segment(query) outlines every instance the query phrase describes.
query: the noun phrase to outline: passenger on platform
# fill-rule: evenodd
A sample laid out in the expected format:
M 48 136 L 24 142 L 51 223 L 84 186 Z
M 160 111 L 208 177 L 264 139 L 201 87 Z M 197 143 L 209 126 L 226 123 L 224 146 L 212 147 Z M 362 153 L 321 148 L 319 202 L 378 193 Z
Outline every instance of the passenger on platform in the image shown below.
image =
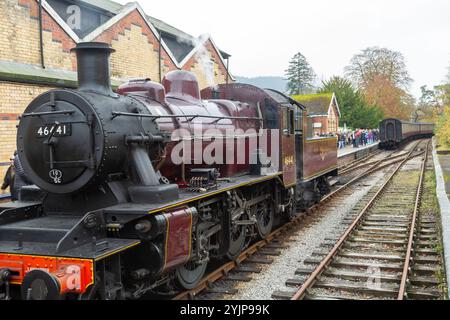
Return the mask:
M 362 146 L 366 146 L 367 144 L 367 129 L 364 129 L 362 132 Z
M 356 140 L 356 131 L 353 131 L 352 134 L 352 142 L 353 148 L 356 148 L 357 147 Z
M 356 132 L 355 136 L 356 140 L 356 146 L 358 149 L 361 145 L 361 138 L 362 132 L 359 128 Z
M 338 137 L 339 149 L 341 149 L 345 148 L 345 135 L 343 133 L 339 133 L 341 134 L 338 134 Z
M 9 188 L 10 188 L 10 192 L 12 195 L 12 188 L 14 177 L 14 171 L 13 162 L 12 164 L 13 159 L 11 157 L 11 164 L 8 168 L 5 174 L 1 188 L 1 193 L 4 194 L 8 191 L 5 191 Z
M 32 183 L 26 176 L 16 150 L 12 159 L 12 164 L 10 167 L 9 172 L 5 178 L 2 188 L 5 187 L 5 190 L 9 185 L 11 196 L 11 200 L 14 201 L 20 200 L 20 192 L 21 188 L 28 185 L 32 185 Z
M 348 133 L 347 131 L 347 145 L 349 145 L 349 146 L 353 144 L 352 133 L 350 130 Z

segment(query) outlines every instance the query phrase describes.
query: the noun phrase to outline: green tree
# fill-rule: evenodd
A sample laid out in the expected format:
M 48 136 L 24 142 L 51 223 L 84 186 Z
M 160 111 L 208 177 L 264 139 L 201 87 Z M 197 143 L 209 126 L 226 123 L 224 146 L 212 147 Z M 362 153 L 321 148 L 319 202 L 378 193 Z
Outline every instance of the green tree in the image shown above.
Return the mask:
M 436 128 L 435 130 L 439 145 L 441 149 L 450 150 L 450 67 L 448 70 L 449 72 L 447 76 L 446 83 L 435 87 L 434 88 L 436 100 L 436 105 L 434 108 Z
M 362 103 L 356 106 L 352 112 L 349 122 L 350 123 L 350 127 L 355 128 L 378 128 L 380 121 L 384 118 L 384 114 L 380 107 L 367 105 L 364 101 Z
M 426 86 L 421 87 L 422 95 L 417 106 L 418 110 L 424 111 L 424 116 L 419 117 L 419 121 L 433 122 L 436 124 L 435 131 L 439 148 L 445 150 L 450 150 L 450 68 L 448 77 L 447 75 L 446 83 L 436 86 L 432 90 L 427 88 Z
M 415 115 L 414 120 L 417 122 L 425 122 L 432 121 L 434 115 L 435 109 L 439 109 L 439 105 L 437 93 L 435 90 L 430 89 L 425 85 L 420 88 L 421 90 L 421 96 L 418 101 L 415 111 Z
M 369 106 L 364 97 L 359 90 L 355 89 L 351 82 L 348 80 L 338 76 L 334 76 L 328 80 L 323 82 L 322 86 L 319 90 L 320 93 L 335 93 L 341 112 L 341 117 L 340 122 L 345 123 L 352 128 L 377 128 L 379 123 L 383 118 L 383 113 L 380 108 L 373 106 Z
M 285 76 L 287 80 L 287 91 L 291 94 L 304 94 L 309 92 L 314 86 L 314 81 L 316 76 L 313 69 L 309 64 L 304 56 L 299 52 L 290 60 L 288 68 L 285 72 Z

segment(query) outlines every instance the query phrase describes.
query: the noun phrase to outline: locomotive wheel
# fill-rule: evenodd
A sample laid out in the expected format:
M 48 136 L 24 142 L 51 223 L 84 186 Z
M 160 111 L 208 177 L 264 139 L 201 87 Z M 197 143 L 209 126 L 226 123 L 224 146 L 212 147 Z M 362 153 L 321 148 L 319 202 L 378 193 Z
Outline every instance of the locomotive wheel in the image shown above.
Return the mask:
M 266 203 L 262 205 L 258 205 L 257 220 L 257 228 L 259 236 L 263 239 L 264 239 L 269 235 L 272 230 L 274 219 L 274 213 L 270 204 Z
M 322 196 L 327 194 L 331 191 L 331 187 L 329 181 L 325 178 L 321 178 L 318 184 L 318 187 Z
M 243 250 L 244 249 L 246 245 L 247 231 L 247 226 L 245 225 L 234 225 L 231 230 L 232 234 L 231 235 L 231 240 L 230 247 L 226 255 L 230 260 L 235 260 Z M 246 215 L 242 215 L 240 219 L 241 220 L 246 220 L 247 216 Z
M 80 296 L 79 295 L 79 300 L 104 300 L 105 298 L 104 293 L 101 292 L 100 286 L 99 284 L 100 280 L 96 280 L 96 284 L 93 285 L 89 287 L 86 293 Z
M 206 271 L 207 267 L 207 262 L 200 264 L 194 262 L 189 262 L 184 265 L 177 268 L 175 273 L 177 284 L 181 287 L 179 288 L 189 290 L 196 287 L 203 277 Z

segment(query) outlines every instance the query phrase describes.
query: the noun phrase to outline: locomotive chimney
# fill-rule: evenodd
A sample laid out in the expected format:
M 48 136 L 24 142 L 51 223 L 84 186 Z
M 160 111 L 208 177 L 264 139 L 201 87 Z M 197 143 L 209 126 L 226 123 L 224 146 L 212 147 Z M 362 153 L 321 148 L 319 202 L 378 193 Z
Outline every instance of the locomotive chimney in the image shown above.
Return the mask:
M 78 85 L 80 90 L 93 91 L 107 95 L 114 95 L 111 86 L 109 58 L 114 51 L 107 43 L 95 42 L 83 42 L 85 43 L 80 43 L 71 51 L 75 51 L 77 56 L 78 74 Z

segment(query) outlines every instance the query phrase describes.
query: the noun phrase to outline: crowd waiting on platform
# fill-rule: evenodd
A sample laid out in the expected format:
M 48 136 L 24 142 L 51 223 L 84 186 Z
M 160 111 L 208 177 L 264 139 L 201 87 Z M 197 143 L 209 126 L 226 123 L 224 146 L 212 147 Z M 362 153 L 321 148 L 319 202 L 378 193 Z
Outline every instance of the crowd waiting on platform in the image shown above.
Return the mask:
M 357 148 L 376 143 L 379 139 L 379 130 L 363 129 L 359 129 L 352 131 L 340 131 L 337 134 L 331 133 L 316 134 L 316 138 L 323 137 L 338 137 L 338 148 L 342 149 L 348 146 L 353 146 L 353 148 Z

